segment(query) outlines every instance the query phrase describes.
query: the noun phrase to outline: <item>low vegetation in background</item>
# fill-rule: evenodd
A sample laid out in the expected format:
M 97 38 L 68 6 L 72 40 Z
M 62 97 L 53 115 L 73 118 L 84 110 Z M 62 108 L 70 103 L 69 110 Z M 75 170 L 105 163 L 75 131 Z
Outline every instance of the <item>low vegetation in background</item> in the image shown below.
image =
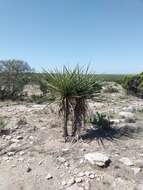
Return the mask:
M 107 82 L 115 82 L 121 84 L 122 84 L 122 83 L 124 79 L 127 75 L 121 74 L 97 74 L 96 76 L 97 80 L 104 82 L 106 81 Z
M 139 97 L 143 98 L 143 73 L 140 74 L 127 76 L 124 78 L 123 86 L 127 91 L 127 93 L 139 96 Z
M 20 60 L 7 60 L 5 61 L 1 60 L 0 63 L 0 99 L 4 100 L 5 99 L 10 99 L 14 100 L 17 99 L 23 95 L 23 90 L 24 86 L 28 83 L 29 79 L 29 78 L 27 74 L 28 72 L 29 74 L 32 70 L 28 64 L 28 63 L 25 62 Z
M 48 92 L 48 87 L 47 82 L 45 78 L 40 78 L 39 83 L 40 89 L 42 93 L 43 96 L 46 96 Z
M 1 60 L 0 63 L 0 99 L 3 100 L 8 100 L 6 99 L 15 100 L 22 100 L 34 102 L 39 103 L 50 102 L 55 100 L 55 94 L 50 95 L 49 91 L 50 91 L 48 84 L 49 81 L 50 83 L 52 73 L 47 74 L 43 73 L 37 73 L 29 66 L 27 62 L 20 60 L 7 60 L 5 61 Z M 114 84 L 120 84 L 126 89 L 128 93 L 130 93 L 143 97 L 143 73 L 142 73 L 138 75 L 125 75 L 101 74 L 95 75 L 97 74 L 83 73 L 82 72 L 82 76 L 86 75 L 86 78 L 91 79 L 99 83 L 114 82 L 116 83 Z M 27 94 L 23 92 L 24 88 L 27 84 L 31 85 L 35 85 L 35 84 L 39 86 L 41 93 L 42 94 L 38 95 L 34 94 L 30 96 L 29 98 Z M 109 85 L 105 85 L 106 88 L 103 87 L 103 92 L 108 93 L 114 93 L 119 91 L 118 86 Z M 54 73 L 54 77 L 59 77 L 59 71 L 55 71 Z M 97 95 L 96 91 L 95 92 Z

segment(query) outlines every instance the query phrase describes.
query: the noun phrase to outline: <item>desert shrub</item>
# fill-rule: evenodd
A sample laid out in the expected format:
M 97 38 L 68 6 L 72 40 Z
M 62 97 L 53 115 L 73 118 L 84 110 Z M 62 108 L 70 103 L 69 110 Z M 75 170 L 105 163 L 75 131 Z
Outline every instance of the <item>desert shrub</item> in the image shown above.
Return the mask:
M 132 76 L 125 77 L 124 79 L 123 86 L 127 91 L 128 93 L 133 94 L 139 96 L 143 98 L 143 73 L 140 74 Z
M 17 99 L 17 98 L 22 96 L 23 92 L 24 85 L 27 84 L 27 83 L 29 79 L 27 75 L 27 73 L 31 72 L 32 70 L 29 65 L 25 62 L 20 60 L 9 60 L 5 61 L 0 61 L 0 99 Z
M 42 79 L 39 80 L 40 90 L 42 91 L 43 95 L 43 96 L 47 96 L 46 95 L 48 91 L 48 87 L 47 82 L 46 80 L 42 78 Z
M 92 124 L 94 127 L 99 128 L 106 130 L 110 128 L 110 121 L 108 116 L 107 118 L 107 115 L 103 113 L 95 112 L 97 113 L 93 115 L 88 118 L 87 117 L 87 122 Z
M 137 88 L 139 84 L 139 80 L 137 79 L 139 79 L 138 75 L 134 76 L 129 76 L 125 77 L 123 84 L 123 86 L 128 92 L 131 91 L 135 92 L 136 93 L 137 92 Z

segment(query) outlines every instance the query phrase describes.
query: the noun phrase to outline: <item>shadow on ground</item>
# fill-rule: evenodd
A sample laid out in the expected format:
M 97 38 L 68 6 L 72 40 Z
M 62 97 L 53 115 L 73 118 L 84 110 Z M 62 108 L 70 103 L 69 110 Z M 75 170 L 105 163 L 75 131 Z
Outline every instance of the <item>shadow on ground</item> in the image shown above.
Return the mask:
M 10 129 L 1 129 L 0 132 L 0 136 L 5 135 L 9 135 L 11 133 Z
M 100 144 L 100 143 L 104 145 L 104 140 L 113 141 L 115 141 L 123 137 L 130 138 L 134 138 L 136 134 L 141 133 L 139 132 L 143 132 L 143 129 L 139 127 L 134 127 L 127 124 L 122 127 L 109 127 L 108 129 L 98 128 L 97 128 L 93 126 L 93 128 L 89 129 L 82 135 L 81 134 L 81 138 L 84 140 L 90 140 L 88 141 L 97 140 L 99 144 Z

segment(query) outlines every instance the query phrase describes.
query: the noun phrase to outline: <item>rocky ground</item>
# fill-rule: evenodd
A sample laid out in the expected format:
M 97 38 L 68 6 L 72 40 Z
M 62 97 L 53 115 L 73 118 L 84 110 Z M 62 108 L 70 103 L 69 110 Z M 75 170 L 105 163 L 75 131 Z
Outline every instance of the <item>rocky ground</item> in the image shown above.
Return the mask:
M 83 134 L 82 139 L 77 142 L 64 143 L 62 136 L 62 123 L 57 114 L 57 106 L 53 105 L 39 105 L 28 103 L 0 102 L 0 115 L 4 116 L 7 123 L 7 130 L 3 131 L 0 137 L 0 190 L 71 190 L 139 190 L 143 190 L 143 100 L 131 96 L 127 96 L 122 90 L 118 93 L 103 93 L 102 101 L 89 101 L 89 107 L 92 112 L 106 112 L 111 118 L 113 125 L 111 130 L 107 132 L 93 129 L 91 126 L 87 126 L 88 132 Z

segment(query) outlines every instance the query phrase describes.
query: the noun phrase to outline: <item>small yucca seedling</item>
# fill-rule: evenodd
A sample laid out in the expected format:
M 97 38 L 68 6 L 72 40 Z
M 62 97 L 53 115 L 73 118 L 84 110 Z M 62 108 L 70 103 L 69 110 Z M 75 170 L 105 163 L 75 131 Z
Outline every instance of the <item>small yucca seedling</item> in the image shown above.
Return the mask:
M 96 114 L 92 116 L 88 119 L 88 123 L 89 122 L 93 125 L 98 128 L 107 129 L 111 128 L 110 127 L 110 121 L 106 114 L 101 113 L 97 112 L 96 113 Z

